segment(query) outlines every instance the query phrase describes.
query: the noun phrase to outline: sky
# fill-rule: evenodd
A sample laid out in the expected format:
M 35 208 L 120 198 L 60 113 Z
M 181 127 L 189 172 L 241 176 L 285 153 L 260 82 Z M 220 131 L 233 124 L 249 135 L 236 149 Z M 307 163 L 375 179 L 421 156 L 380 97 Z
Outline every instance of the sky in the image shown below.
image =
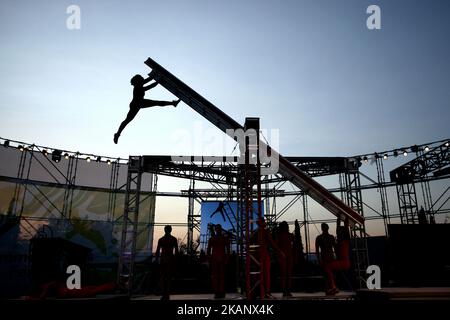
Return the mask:
M 135 74 L 147 74 L 150 70 L 144 63 L 149 56 L 240 123 L 248 116 L 261 117 L 261 128 L 279 130 L 278 148 L 282 154 L 300 156 L 348 156 L 449 138 L 450 98 L 450 2 L 444 0 L 426 1 L 326 0 L 290 1 L 240 0 L 90 1 L 0 0 L 0 136 L 36 144 L 109 156 L 172 154 L 229 155 L 234 145 L 224 135 L 186 105 L 141 110 L 136 118 L 124 131 L 117 146 L 111 139 L 127 113 L 133 90 L 128 80 Z M 81 29 L 72 31 L 66 27 L 67 6 L 77 4 L 81 10 Z M 368 5 L 377 4 L 381 10 L 381 30 L 369 30 L 366 25 Z M 176 99 L 159 86 L 146 95 L 153 100 Z M 224 141 L 224 148 L 217 141 Z

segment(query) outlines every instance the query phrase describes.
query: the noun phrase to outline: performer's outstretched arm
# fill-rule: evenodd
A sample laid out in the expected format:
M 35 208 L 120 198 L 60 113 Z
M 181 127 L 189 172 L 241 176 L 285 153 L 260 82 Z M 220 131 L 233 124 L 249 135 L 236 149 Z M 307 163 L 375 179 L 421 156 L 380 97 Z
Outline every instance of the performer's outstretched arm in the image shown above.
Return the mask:
M 155 82 L 147 86 L 145 86 L 143 87 L 145 91 L 147 91 L 157 86 L 158 84 L 159 83 Z

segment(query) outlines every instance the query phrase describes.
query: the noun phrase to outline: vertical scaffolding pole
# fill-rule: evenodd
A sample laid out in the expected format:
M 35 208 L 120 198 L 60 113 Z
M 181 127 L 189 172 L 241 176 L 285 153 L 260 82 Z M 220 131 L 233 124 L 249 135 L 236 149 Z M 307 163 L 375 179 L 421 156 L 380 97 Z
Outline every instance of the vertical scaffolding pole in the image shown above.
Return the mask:
M 245 255 L 246 251 L 245 226 L 246 226 L 244 205 L 244 194 L 245 190 L 244 185 L 243 176 L 245 172 L 244 165 L 238 165 L 237 184 L 237 219 L 238 223 L 237 232 L 237 250 L 238 260 L 237 274 L 238 288 L 240 288 L 241 295 L 246 289 L 246 279 L 245 274 L 246 266 Z M 245 157 L 245 155 L 241 153 L 241 157 Z
M 424 179 L 426 177 L 425 176 L 421 174 L 420 177 L 420 185 L 421 187 L 424 206 L 425 211 L 430 211 L 431 208 L 433 203 L 429 181 Z M 421 158 L 426 158 L 425 152 L 423 149 L 419 149 L 416 155 Z M 424 160 L 423 165 L 424 170 L 426 166 L 426 165 Z
M 187 250 L 188 255 L 192 255 L 193 251 L 193 236 L 195 225 L 194 207 L 195 195 L 195 180 L 191 178 L 188 193 L 188 223 L 187 244 Z
M 309 239 L 309 217 L 308 206 L 307 195 L 303 194 L 302 200 L 303 214 L 304 234 L 306 254 L 305 255 L 306 261 L 309 261 L 310 246 Z
M 155 221 L 156 201 L 157 185 L 158 177 L 155 173 L 151 173 L 150 176 L 150 191 L 152 194 L 150 206 L 149 211 L 150 209 L 148 223 L 147 222 L 148 233 L 148 238 L 147 247 L 150 251 L 153 256 L 153 245 L 154 229 Z
M 17 215 L 19 199 L 21 193 L 21 189 L 24 188 L 22 184 L 18 182 L 17 182 L 15 186 L 14 194 L 13 199 L 14 197 L 14 202 L 12 208 L 12 213 L 13 215 Z M 27 155 L 27 151 L 24 149 L 21 153 L 18 169 L 17 178 L 21 180 L 23 179 L 26 161 Z M 23 198 L 25 195 L 25 193 L 23 193 Z M 19 217 L 21 214 L 20 213 L 19 211 Z
M 115 162 L 111 162 L 111 171 L 109 188 L 110 190 L 108 198 L 108 208 L 109 220 L 112 221 L 114 220 L 115 209 L 116 205 L 116 198 L 118 190 L 118 179 L 119 175 L 120 167 L 119 161 Z
M 410 183 L 398 184 L 396 185 L 400 214 L 401 224 L 415 224 L 415 217 L 417 216 L 418 212 L 417 196 L 416 193 L 415 183 L 413 181 Z
M 385 234 L 388 235 L 388 224 L 390 224 L 390 218 L 388 200 L 387 193 L 385 185 L 385 177 L 383 161 L 381 158 L 377 158 L 376 161 L 377 172 L 378 186 L 378 191 L 380 195 L 381 203 L 381 211 L 383 219 L 385 231 Z
M 142 157 L 136 156 L 131 156 L 129 159 L 125 199 L 125 204 L 122 225 L 122 231 L 119 258 L 117 282 L 127 289 L 129 295 L 131 295 L 133 291 L 133 284 L 134 266 L 136 251 L 137 232 L 140 198 L 140 194 L 142 173 Z
M 64 199 L 62 213 L 64 219 L 71 219 L 72 206 L 76 177 L 78 161 L 78 157 L 72 157 L 69 157 L 68 161 L 66 177 L 66 183 L 64 195 Z
M 259 142 L 259 118 L 246 118 L 245 127 L 245 163 L 244 184 L 245 190 L 244 195 L 246 227 L 245 233 L 246 249 L 246 292 L 248 300 L 256 297 L 255 293 L 259 291 L 260 298 L 264 298 L 265 294 L 264 280 L 265 274 L 269 270 L 264 270 L 264 262 L 266 249 L 263 247 L 265 235 L 264 224 L 262 214 L 261 177 Z M 253 188 L 256 184 L 257 213 L 255 218 L 253 204 L 254 192 Z M 254 242 L 256 229 L 257 227 L 256 242 Z
M 356 280 L 356 284 L 359 288 L 363 287 L 365 283 L 366 271 L 369 264 L 369 259 L 368 255 L 366 233 L 365 228 L 365 224 L 360 225 L 354 224 L 351 229 L 352 239 L 352 245 L 354 269 Z M 354 167 L 347 170 L 344 176 L 346 201 L 348 205 L 356 211 L 362 216 L 364 216 L 360 179 L 360 175 L 358 167 Z
M 28 181 L 30 176 L 33 154 L 32 155 L 34 145 L 30 146 L 31 150 L 30 150 L 27 148 L 25 148 L 23 152 L 24 154 L 24 161 L 22 170 L 21 174 L 23 179 L 23 172 L 25 168 L 26 156 L 29 150 L 30 152 L 30 158 L 28 162 L 28 166 L 26 180 Z M 19 215 L 21 218 L 24 210 L 25 203 L 25 199 L 28 188 L 28 183 L 27 185 L 26 183 L 23 191 L 20 211 Z

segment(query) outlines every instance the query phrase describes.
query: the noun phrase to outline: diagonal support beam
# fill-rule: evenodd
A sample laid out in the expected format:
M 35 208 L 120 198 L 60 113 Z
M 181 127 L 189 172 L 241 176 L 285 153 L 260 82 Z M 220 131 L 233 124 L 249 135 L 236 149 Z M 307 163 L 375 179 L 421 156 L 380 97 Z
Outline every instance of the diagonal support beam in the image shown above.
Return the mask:
M 152 59 L 148 58 L 144 63 L 152 69 L 151 76 L 160 84 L 210 122 L 225 133 L 229 130 L 245 130 L 242 126 L 176 77 Z M 337 216 L 348 217 L 351 223 L 363 224 L 364 218 L 331 193 L 325 188 L 303 172 L 293 164 L 262 141 L 260 141 L 260 148 L 267 151 L 271 156 L 272 159 L 278 157 L 279 165 L 279 173 L 281 174 L 299 188 L 330 212 Z

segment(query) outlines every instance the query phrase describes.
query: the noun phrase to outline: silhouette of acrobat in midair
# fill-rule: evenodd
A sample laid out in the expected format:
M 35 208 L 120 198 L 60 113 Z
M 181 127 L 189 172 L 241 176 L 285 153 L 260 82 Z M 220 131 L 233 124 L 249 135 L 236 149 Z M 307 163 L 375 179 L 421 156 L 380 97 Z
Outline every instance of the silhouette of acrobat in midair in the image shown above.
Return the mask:
M 211 219 L 218 211 L 220 213 L 223 219 L 223 221 L 226 221 L 225 216 L 224 208 L 224 204 L 223 201 L 221 201 L 216 209 L 210 216 Z
M 156 100 L 144 99 L 145 92 L 157 86 L 158 83 L 156 81 L 149 85 L 144 87 L 144 85 L 152 80 L 151 73 L 150 73 L 148 78 L 144 79 L 141 75 L 136 75 L 132 77 L 130 83 L 134 86 L 133 93 L 133 98 L 129 106 L 130 109 L 125 120 L 121 124 L 118 130 L 114 135 L 114 142 L 116 145 L 123 129 L 134 119 L 138 112 L 141 108 L 145 108 L 159 106 L 168 106 L 172 105 L 176 107 L 180 101 L 180 99 L 171 101 L 173 102 L 165 101 L 160 101 Z

